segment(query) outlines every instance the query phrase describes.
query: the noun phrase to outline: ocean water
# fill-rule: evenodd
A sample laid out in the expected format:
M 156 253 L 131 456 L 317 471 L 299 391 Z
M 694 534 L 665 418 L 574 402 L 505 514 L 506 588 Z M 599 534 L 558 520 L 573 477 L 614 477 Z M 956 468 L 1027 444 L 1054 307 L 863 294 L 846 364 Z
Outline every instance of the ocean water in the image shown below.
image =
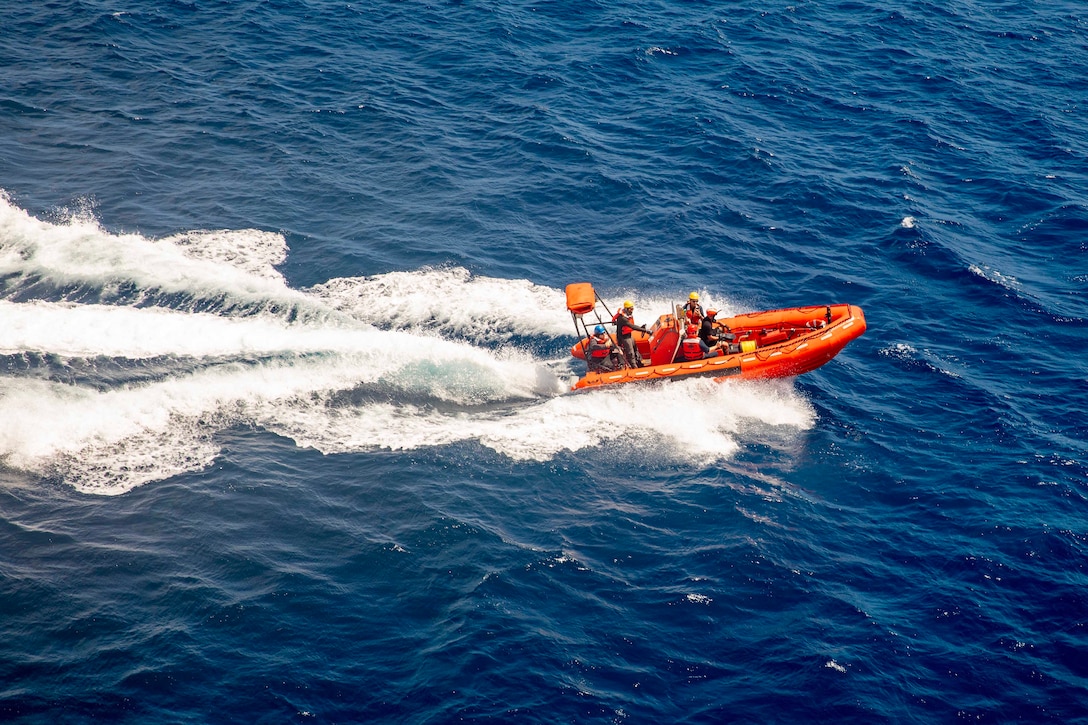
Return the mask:
M 1088 714 L 1088 11 L 1076 2 L 706 2 L 695 0 L 492 2 L 54 1 L 5 4 L 0 39 L 0 721 L 23 723 L 351 723 L 1086 722 Z M 694 290 L 725 313 L 847 301 L 865 309 L 869 331 L 823 368 L 795 379 L 764 382 L 694 380 L 567 395 L 581 368 L 567 354 L 575 335 L 562 289 L 589 280 L 611 307 L 630 297 L 646 322 Z

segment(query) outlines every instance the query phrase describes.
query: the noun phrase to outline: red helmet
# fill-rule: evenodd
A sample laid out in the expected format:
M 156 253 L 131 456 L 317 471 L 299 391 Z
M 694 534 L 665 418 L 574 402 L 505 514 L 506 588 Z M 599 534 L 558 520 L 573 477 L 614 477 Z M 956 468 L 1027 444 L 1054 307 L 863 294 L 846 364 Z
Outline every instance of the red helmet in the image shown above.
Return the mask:
M 697 334 L 698 330 L 697 326 L 693 324 L 689 324 L 686 329 L 686 331 L 688 336 L 693 336 Z

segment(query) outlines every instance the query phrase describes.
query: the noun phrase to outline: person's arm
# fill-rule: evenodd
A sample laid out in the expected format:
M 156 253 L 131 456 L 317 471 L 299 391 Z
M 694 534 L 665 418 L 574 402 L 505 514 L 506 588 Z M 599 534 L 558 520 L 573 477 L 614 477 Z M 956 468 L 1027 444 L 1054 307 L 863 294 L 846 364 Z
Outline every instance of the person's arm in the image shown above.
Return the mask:
M 624 326 L 628 327 L 634 331 L 640 331 L 644 333 L 649 333 L 649 330 L 645 327 L 634 323 L 633 318 L 625 315 L 622 315 L 617 321 L 617 331 Z

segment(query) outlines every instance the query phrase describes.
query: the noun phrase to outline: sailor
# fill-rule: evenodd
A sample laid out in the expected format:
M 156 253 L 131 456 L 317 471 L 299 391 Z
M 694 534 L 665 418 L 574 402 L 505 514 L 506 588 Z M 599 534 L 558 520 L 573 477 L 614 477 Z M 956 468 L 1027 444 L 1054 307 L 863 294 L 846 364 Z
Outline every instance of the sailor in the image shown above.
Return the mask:
M 699 328 L 693 324 L 689 324 L 686 328 L 686 337 L 681 341 L 676 358 L 677 361 L 691 361 L 700 360 L 709 355 L 710 351 L 709 347 L 699 336 Z
M 699 336 L 702 341 L 712 348 L 721 341 L 719 331 L 715 325 L 715 317 L 717 313 L 716 309 L 711 308 L 706 311 L 706 315 L 703 319 L 699 331 Z
M 594 329 L 594 335 L 590 337 L 586 356 L 588 371 L 593 372 L 606 372 L 614 370 L 622 364 L 618 360 L 619 354 L 614 347 L 604 325 L 599 324 Z
M 619 311 L 613 316 L 612 322 L 616 325 L 617 333 L 617 340 L 628 368 L 644 367 L 642 359 L 632 336 L 632 331 L 636 330 L 649 334 L 650 330 L 636 324 L 633 319 L 634 307 L 633 302 L 627 299 Z
M 704 315 L 703 310 L 699 302 L 699 294 L 694 291 L 690 293 L 688 301 L 684 306 L 684 311 L 688 324 L 699 325 Z
M 727 354 L 739 351 L 739 347 L 731 343 L 737 338 L 725 325 L 716 321 L 717 309 L 711 308 L 706 311 L 706 316 L 703 321 L 698 335 L 711 349 L 720 344 Z

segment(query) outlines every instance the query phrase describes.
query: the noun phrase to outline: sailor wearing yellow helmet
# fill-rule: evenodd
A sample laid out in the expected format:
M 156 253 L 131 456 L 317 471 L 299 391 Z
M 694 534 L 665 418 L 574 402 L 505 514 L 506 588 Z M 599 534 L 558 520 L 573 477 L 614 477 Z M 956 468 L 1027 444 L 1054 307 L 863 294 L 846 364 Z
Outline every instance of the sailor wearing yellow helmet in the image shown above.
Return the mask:
M 613 316 L 612 321 L 616 326 L 617 332 L 616 336 L 617 342 L 629 368 L 644 367 L 642 359 L 632 337 L 632 331 L 637 330 L 648 334 L 649 330 L 636 324 L 633 319 L 634 306 L 632 301 L 626 300 L 620 310 Z
M 684 306 L 684 311 L 688 324 L 693 324 L 699 326 L 704 316 L 703 310 L 699 302 L 699 294 L 694 291 L 690 293 L 687 303 Z

